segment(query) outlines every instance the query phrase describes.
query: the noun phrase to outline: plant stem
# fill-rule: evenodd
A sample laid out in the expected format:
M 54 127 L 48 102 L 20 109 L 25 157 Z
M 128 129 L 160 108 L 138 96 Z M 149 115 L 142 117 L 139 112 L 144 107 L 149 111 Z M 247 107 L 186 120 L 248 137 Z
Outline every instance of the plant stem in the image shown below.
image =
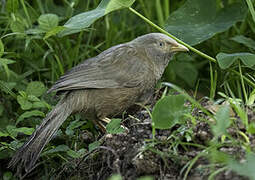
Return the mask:
M 32 25 L 30 17 L 24 2 L 24 0 L 20 0 L 21 3 L 24 10 L 25 14 L 27 16 L 27 20 L 30 28 L 31 26 L 32 28 Z
M 162 27 L 164 24 L 164 19 L 163 15 L 162 8 L 160 1 L 161 0 L 156 0 L 155 4 L 156 2 L 156 8 L 158 20 L 160 26 Z
M 244 76 L 241 77 L 250 85 L 254 88 L 255 88 L 255 82 L 254 84 L 251 80 Z M 232 70 L 230 71 L 239 76 L 241 76 L 240 73 L 234 70 Z
M 240 60 L 238 66 L 239 64 L 239 70 L 241 82 L 243 92 L 244 96 L 245 102 L 246 104 L 248 99 L 247 96 L 245 86 L 243 77 L 241 67 L 241 65 Z
M 132 8 L 130 7 L 129 6 L 129 10 L 135 14 L 137 15 L 144 20 L 149 24 L 161 32 L 167 35 L 175 40 L 179 43 L 185 46 L 191 50 L 192 51 L 209 60 L 215 63 L 216 63 L 216 59 L 212 57 L 211 57 L 204 53 L 196 49 L 182 41 L 169 33 L 155 24 L 145 17 Z
M 170 14 L 169 9 L 170 9 L 169 6 L 169 0 L 164 0 L 164 9 L 165 13 L 164 11 L 165 15 L 165 17 L 166 19 L 169 15 Z
M 248 6 L 251 14 L 254 22 L 255 22 L 255 11 L 252 3 L 251 0 L 246 0 Z

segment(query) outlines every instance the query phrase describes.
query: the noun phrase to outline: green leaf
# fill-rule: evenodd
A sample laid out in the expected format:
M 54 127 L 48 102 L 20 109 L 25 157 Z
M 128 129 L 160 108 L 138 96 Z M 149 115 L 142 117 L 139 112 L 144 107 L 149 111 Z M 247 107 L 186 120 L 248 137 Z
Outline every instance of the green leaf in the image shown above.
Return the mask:
M 174 35 L 178 38 L 191 45 L 195 45 L 200 43 L 210 38 L 216 34 L 225 31 L 236 23 L 236 22 L 241 21 L 246 17 L 247 8 L 245 3 L 237 3 L 229 5 L 225 5 L 223 8 L 217 9 L 215 0 L 187 0 L 185 4 L 177 10 L 170 15 L 166 21 L 165 28 L 168 32 Z
M 119 134 L 125 132 L 125 130 L 122 126 L 121 128 L 121 119 L 111 119 L 110 124 L 109 122 L 106 126 L 106 129 L 107 133 L 112 134 Z
M 62 36 L 79 32 L 83 30 L 88 27 L 98 19 L 113 11 L 124 8 L 130 7 L 135 1 L 136 0 L 102 0 L 96 9 L 86 12 L 79 14 L 71 18 L 65 23 L 64 27 L 68 28 L 64 30 L 59 34 Z
M 252 180 L 255 180 L 255 173 L 254 169 L 255 165 L 255 155 L 253 153 L 249 153 L 246 157 L 246 161 L 242 163 L 232 160 L 231 159 L 228 163 L 229 168 L 241 175 L 248 177 Z
M 239 36 L 236 36 L 230 39 L 241 44 L 243 44 L 248 47 L 254 49 L 255 49 L 255 41 L 253 39 L 249 38 L 246 37 L 242 35 L 237 35 Z
M 79 121 L 79 118 L 78 120 L 72 121 L 68 127 L 66 129 L 65 133 L 68 135 L 73 135 L 74 131 L 73 132 L 74 129 L 79 127 L 83 125 L 86 121 Z
M 229 116 L 230 110 L 229 106 L 225 105 L 226 106 L 222 106 L 217 112 L 215 116 L 216 121 L 216 125 L 212 125 L 212 129 L 215 136 L 218 137 L 222 135 L 227 133 L 226 129 L 230 126 L 231 122 L 230 123 L 230 118 Z
M 67 151 L 67 153 L 70 157 L 75 158 L 81 158 L 84 154 L 86 151 L 84 148 L 82 150 L 81 148 L 78 152 L 70 149 L 70 150 Z
M 9 94 L 14 98 L 16 98 L 16 94 L 12 92 L 12 90 L 16 85 L 16 83 L 12 82 L 5 82 L 0 80 L 0 89 L 7 94 Z
M 190 87 L 194 87 L 194 84 L 195 86 L 198 75 L 198 71 L 196 67 L 191 63 L 187 62 L 183 62 L 173 61 L 169 67 L 169 68 L 173 68 L 173 69 L 176 74 L 177 75 L 187 83 Z
M 8 59 L 4 58 L 0 58 L 0 66 L 2 66 L 15 63 L 15 61 Z
M 18 133 L 19 132 L 14 131 L 17 129 L 16 127 L 12 125 L 8 125 L 6 128 L 7 131 L 11 137 L 16 137 Z
M 33 28 L 35 29 L 28 29 L 26 32 L 26 34 L 30 34 L 35 35 L 45 33 L 45 31 L 41 29 L 37 28 Z M 37 38 L 39 38 L 38 36 Z
M 12 173 L 13 172 L 8 171 L 6 172 L 4 172 L 3 176 L 3 180 L 14 180 L 15 179 Z
M 59 21 L 59 17 L 55 14 L 44 14 L 42 15 L 38 18 L 39 28 L 47 32 L 54 28 L 58 26 Z
M 14 13 L 18 10 L 19 6 L 19 1 L 17 0 L 7 0 L 6 6 L 7 12 L 12 13 Z
M 255 100 L 255 89 L 253 89 L 253 90 L 249 95 L 249 97 L 247 103 L 245 103 L 249 106 L 252 106 L 254 104 Z
M 155 179 L 151 176 L 144 176 L 137 179 L 138 180 L 153 180 Z
M 47 108 L 48 107 L 46 102 L 41 101 L 39 102 L 35 102 L 32 104 L 32 108 L 36 108 L 34 109 L 39 108 Z
M 8 133 L 0 131 L 0 137 L 8 137 L 10 135 Z
M 33 95 L 37 97 L 40 97 L 46 90 L 46 89 L 43 83 L 39 81 L 32 81 L 34 82 L 30 82 L 27 87 L 26 89 L 26 93 L 29 95 Z
M 121 175 L 117 174 L 113 174 L 112 176 L 107 179 L 108 180 L 122 180 L 122 179 Z
M 186 98 L 182 95 L 169 95 L 171 96 L 166 96 L 158 101 L 154 107 L 152 114 L 152 120 L 155 126 L 155 128 L 162 129 L 168 129 L 172 127 L 179 122 L 185 112 L 186 109 L 184 105 L 185 99 Z
M 17 128 L 13 130 L 16 132 L 23 133 L 27 135 L 31 135 L 34 131 L 36 129 L 32 128 L 22 127 L 21 128 Z
M 245 109 L 239 105 L 241 104 L 239 100 L 238 102 L 238 99 L 235 99 L 229 98 L 229 101 L 231 105 L 235 111 L 242 121 L 243 123 L 246 127 L 247 129 L 248 127 L 248 115 Z
M 39 102 L 40 100 L 40 99 L 33 95 L 28 95 L 27 98 L 29 101 L 35 102 Z
M 4 45 L 1 39 L 0 40 L 0 56 L 1 58 L 4 52 Z
M 225 69 L 230 67 L 233 63 L 239 59 L 243 62 L 246 66 L 251 67 L 255 65 L 255 54 L 247 53 L 234 53 L 232 54 L 220 53 L 218 54 L 217 54 L 216 58 L 219 64 L 220 68 Z
M 31 116 L 36 116 L 45 117 L 45 114 L 43 112 L 36 110 L 31 110 L 33 111 L 27 111 L 22 114 L 22 116 L 21 114 L 17 120 L 16 125 L 20 122 L 24 120 L 26 118 L 33 117 Z
M 55 27 L 50 30 L 45 34 L 44 39 L 46 39 L 50 37 L 55 35 L 64 29 L 66 28 L 62 26 L 58 26 L 56 27 Z
M 89 144 L 89 152 L 93 151 L 95 149 L 101 145 L 101 142 L 100 141 L 96 141 L 94 142 Z
M 0 68 L 2 65 L 6 73 L 8 79 L 10 75 L 9 67 L 8 69 L 8 64 L 11 64 L 15 62 L 15 61 L 8 59 L 4 58 L 0 58 Z
M 32 108 L 32 103 L 27 100 L 26 98 L 19 95 L 17 96 L 17 100 L 20 105 L 22 110 L 28 110 Z
M 71 149 L 66 145 L 62 145 L 64 144 L 60 145 L 59 145 L 56 147 L 47 151 L 43 152 L 42 155 L 43 156 L 50 154 L 61 152 L 66 152 Z
M 248 129 L 247 132 L 253 134 L 255 134 L 255 123 L 253 122 L 248 125 Z
M 27 24 L 21 21 L 15 20 L 13 20 L 12 22 L 11 20 L 10 27 L 13 33 L 14 32 L 15 33 L 16 32 L 20 33 L 24 33 L 26 28 L 25 24 Z

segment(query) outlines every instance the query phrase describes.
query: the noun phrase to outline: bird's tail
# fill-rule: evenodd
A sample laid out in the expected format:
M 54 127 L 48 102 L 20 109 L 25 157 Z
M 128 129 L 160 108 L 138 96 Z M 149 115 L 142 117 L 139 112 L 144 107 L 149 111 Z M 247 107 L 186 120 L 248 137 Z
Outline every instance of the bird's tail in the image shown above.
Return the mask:
M 9 164 L 9 167 L 17 167 L 17 173 L 20 174 L 24 166 L 26 172 L 28 172 L 32 169 L 45 145 L 50 141 L 54 134 L 59 128 L 61 125 L 67 118 L 72 112 L 72 107 L 71 109 L 69 102 L 64 99 L 60 100 L 60 101 L 51 112 L 47 114 L 46 118 L 44 119 L 42 123 L 34 132 L 29 138 L 28 141 L 24 143 L 22 147 L 18 150 L 11 160 Z

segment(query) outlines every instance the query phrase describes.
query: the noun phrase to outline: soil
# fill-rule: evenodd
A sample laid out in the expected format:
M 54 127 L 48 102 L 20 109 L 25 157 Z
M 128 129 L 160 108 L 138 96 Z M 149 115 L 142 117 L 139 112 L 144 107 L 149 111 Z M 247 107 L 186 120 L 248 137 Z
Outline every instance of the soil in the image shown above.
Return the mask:
M 120 174 L 126 180 L 133 180 L 143 176 L 150 176 L 154 179 L 167 180 L 176 180 L 183 179 L 187 170 L 187 163 L 191 162 L 203 149 L 192 146 L 175 146 L 173 138 L 176 136 L 184 141 L 188 142 L 189 138 L 180 132 L 174 136 L 171 136 L 174 130 L 175 130 L 181 127 L 177 125 L 170 130 L 157 130 L 156 133 L 155 141 L 153 141 L 150 115 L 145 110 L 141 110 L 130 116 L 124 119 L 123 124 L 129 131 L 121 134 L 106 134 L 99 140 L 103 143 L 93 151 L 87 154 L 84 158 L 70 164 L 76 163 L 76 168 L 66 167 L 59 172 L 58 179 L 80 179 L 103 180 L 108 178 L 114 174 Z M 194 180 L 199 180 L 208 179 L 211 169 L 208 159 L 201 157 L 195 163 L 187 175 L 187 179 Z M 202 145 L 206 145 L 211 138 L 213 137 L 208 124 L 201 121 L 194 126 L 191 133 L 194 143 Z M 214 179 L 219 180 L 236 180 L 249 179 L 236 174 L 229 170 L 225 170 L 215 176 Z M 244 157 L 244 153 L 241 148 L 231 147 L 225 147 L 220 149 L 221 151 L 233 154 L 236 152 L 240 153 L 240 157 Z M 195 108 L 193 115 L 196 117 L 206 116 Z M 202 102 L 203 106 L 209 105 L 209 100 L 204 102 Z M 222 167 L 220 166 L 215 168 L 218 169 Z
M 126 133 L 116 134 L 100 134 L 97 139 L 102 144 L 90 152 L 89 152 L 81 159 L 74 159 L 62 166 L 57 171 L 54 171 L 54 179 L 68 179 L 75 180 L 79 179 L 92 180 L 105 180 L 115 174 L 120 174 L 124 180 L 134 180 L 144 176 L 149 176 L 156 180 L 177 180 L 185 178 L 189 180 L 207 180 L 212 172 L 209 160 L 203 156 L 199 157 L 190 168 L 187 172 L 189 166 L 197 156 L 201 154 L 212 138 L 211 128 L 207 122 L 199 119 L 207 119 L 206 115 L 198 109 L 193 109 L 192 116 L 196 118 L 198 122 L 194 125 L 189 119 L 185 124 L 185 126 L 177 125 L 170 129 L 164 130 L 156 130 L 156 134 L 153 141 L 152 132 L 151 119 L 147 111 L 138 106 L 136 106 L 129 111 L 124 119 L 123 125 L 126 129 Z M 220 180 L 246 180 L 247 178 L 236 174 L 235 172 L 226 169 L 216 175 L 213 179 Z M 241 160 L 245 157 L 245 151 L 239 146 L 235 147 L 232 146 L 220 147 L 220 151 L 234 155 Z M 79 137 L 82 142 L 89 144 L 96 140 L 94 135 L 90 132 L 84 130 Z M 234 137 L 237 136 L 237 129 L 242 131 L 243 128 L 242 123 L 237 123 L 237 127 L 228 128 L 229 133 Z M 37 167 L 35 171 L 30 173 L 25 179 L 33 179 L 39 171 Z M 204 99 L 201 103 L 202 106 L 207 108 L 212 105 L 208 99 Z M 251 110 L 248 114 L 250 119 L 255 118 L 255 113 Z M 150 112 L 158 98 L 154 98 L 150 107 Z M 255 144 L 255 137 L 249 136 L 251 144 Z M 213 167 L 215 171 L 223 167 L 219 165 Z M 161 93 L 159 91 L 156 97 L 160 97 Z M 199 146 L 188 145 L 189 143 L 199 145 Z M 191 106 L 188 102 L 185 106 L 189 107 Z

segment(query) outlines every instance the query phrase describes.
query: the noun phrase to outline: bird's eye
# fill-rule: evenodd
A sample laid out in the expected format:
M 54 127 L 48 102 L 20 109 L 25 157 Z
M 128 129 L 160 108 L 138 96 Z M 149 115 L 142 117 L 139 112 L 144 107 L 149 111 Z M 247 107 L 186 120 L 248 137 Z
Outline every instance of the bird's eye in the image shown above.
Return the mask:
M 162 41 L 161 43 L 160 41 L 159 46 L 162 47 L 163 45 Z

